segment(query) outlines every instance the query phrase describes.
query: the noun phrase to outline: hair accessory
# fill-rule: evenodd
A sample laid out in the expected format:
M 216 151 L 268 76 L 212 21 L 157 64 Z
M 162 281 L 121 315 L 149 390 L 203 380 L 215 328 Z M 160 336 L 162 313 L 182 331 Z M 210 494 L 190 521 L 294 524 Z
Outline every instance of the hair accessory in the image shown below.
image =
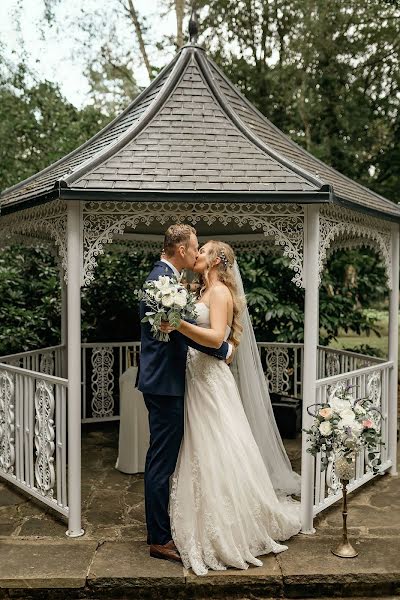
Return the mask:
M 229 266 L 231 266 L 223 250 L 221 250 L 219 256 L 226 270 Z

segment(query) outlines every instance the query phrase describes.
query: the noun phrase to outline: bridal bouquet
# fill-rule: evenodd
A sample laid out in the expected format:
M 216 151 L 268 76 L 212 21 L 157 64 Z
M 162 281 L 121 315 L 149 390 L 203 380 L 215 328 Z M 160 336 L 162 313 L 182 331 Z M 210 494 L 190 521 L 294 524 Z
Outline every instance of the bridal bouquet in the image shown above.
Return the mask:
M 176 278 L 165 275 L 160 277 L 156 280 L 146 282 L 141 290 L 135 290 L 139 300 L 143 300 L 149 309 L 142 320 L 143 323 L 148 322 L 150 323 L 153 336 L 160 341 L 168 342 L 170 338 L 168 334 L 160 331 L 159 327 L 162 321 L 168 321 L 172 327 L 178 327 L 181 320 L 195 320 L 197 316 L 195 306 L 196 298 L 195 294 L 186 290 L 185 288 Z
M 314 422 L 310 429 L 303 429 L 308 436 L 307 440 L 310 444 L 307 451 L 314 456 L 321 452 L 321 471 L 325 470 L 329 463 L 328 459 L 331 454 L 352 463 L 356 453 L 361 450 L 367 450 L 369 463 L 374 472 L 378 472 L 381 462 L 379 458 L 380 448 L 382 444 L 380 430 L 381 413 L 369 398 L 354 399 L 350 392 L 352 385 L 341 384 L 333 388 L 326 403 L 313 405 L 317 410 L 313 412 L 308 411 L 314 418 Z

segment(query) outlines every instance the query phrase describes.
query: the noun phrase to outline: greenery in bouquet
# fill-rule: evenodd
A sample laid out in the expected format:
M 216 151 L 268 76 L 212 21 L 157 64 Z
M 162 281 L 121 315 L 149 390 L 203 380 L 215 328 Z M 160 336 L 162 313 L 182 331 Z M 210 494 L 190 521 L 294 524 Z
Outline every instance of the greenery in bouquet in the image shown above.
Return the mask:
M 170 338 L 168 334 L 159 330 L 162 321 L 168 322 L 173 327 L 178 327 L 181 320 L 195 320 L 197 316 L 195 305 L 197 297 L 193 292 L 187 290 L 176 278 L 164 275 L 155 280 L 146 282 L 141 290 L 136 290 L 135 292 L 139 300 L 143 301 L 148 309 L 145 313 L 142 323 L 149 322 L 154 337 L 160 341 L 168 342 Z
M 353 397 L 351 385 L 343 384 L 333 387 L 326 403 L 313 405 L 307 410 L 314 417 L 314 421 L 310 429 L 304 429 L 309 443 L 307 451 L 314 456 L 321 453 L 321 471 L 326 469 L 331 455 L 345 460 L 349 463 L 353 462 L 356 454 L 362 450 L 367 450 L 369 463 L 374 472 L 378 472 L 380 468 L 380 451 L 383 444 L 381 438 L 381 414 L 379 408 L 368 398 L 357 399 Z M 314 407 L 314 412 L 309 409 Z

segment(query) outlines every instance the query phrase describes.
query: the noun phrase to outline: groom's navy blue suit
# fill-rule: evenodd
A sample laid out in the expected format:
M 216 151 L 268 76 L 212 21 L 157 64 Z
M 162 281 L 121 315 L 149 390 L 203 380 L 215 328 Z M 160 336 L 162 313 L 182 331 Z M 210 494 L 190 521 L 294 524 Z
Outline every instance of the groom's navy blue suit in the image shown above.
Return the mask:
M 149 413 L 150 443 L 146 458 L 145 473 L 145 497 L 148 543 L 164 545 L 172 539 L 168 512 L 169 494 L 169 480 L 175 468 L 183 433 L 184 419 L 184 403 L 186 360 L 188 345 L 221 359 L 225 359 L 228 352 L 228 345 L 225 341 L 218 350 L 204 347 L 193 342 L 178 332 L 171 332 L 169 342 L 160 342 L 153 337 L 149 323 L 141 323 L 141 349 L 138 388 L 142 393 Z M 165 262 L 157 261 L 146 281 L 156 280 L 162 275 L 174 276 L 172 269 Z M 143 318 L 147 309 L 143 300 L 140 304 L 140 317 Z

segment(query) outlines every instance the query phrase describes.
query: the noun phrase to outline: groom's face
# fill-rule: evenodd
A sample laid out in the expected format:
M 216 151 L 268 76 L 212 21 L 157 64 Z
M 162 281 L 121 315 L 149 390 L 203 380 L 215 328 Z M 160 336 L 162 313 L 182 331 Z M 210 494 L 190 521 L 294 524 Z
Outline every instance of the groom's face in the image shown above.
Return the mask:
M 184 254 L 183 259 L 184 263 L 183 268 L 193 270 L 195 264 L 198 256 L 198 251 L 199 247 L 197 237 L 196 235 L 192 233 L 190 239 L 189 244 Z

